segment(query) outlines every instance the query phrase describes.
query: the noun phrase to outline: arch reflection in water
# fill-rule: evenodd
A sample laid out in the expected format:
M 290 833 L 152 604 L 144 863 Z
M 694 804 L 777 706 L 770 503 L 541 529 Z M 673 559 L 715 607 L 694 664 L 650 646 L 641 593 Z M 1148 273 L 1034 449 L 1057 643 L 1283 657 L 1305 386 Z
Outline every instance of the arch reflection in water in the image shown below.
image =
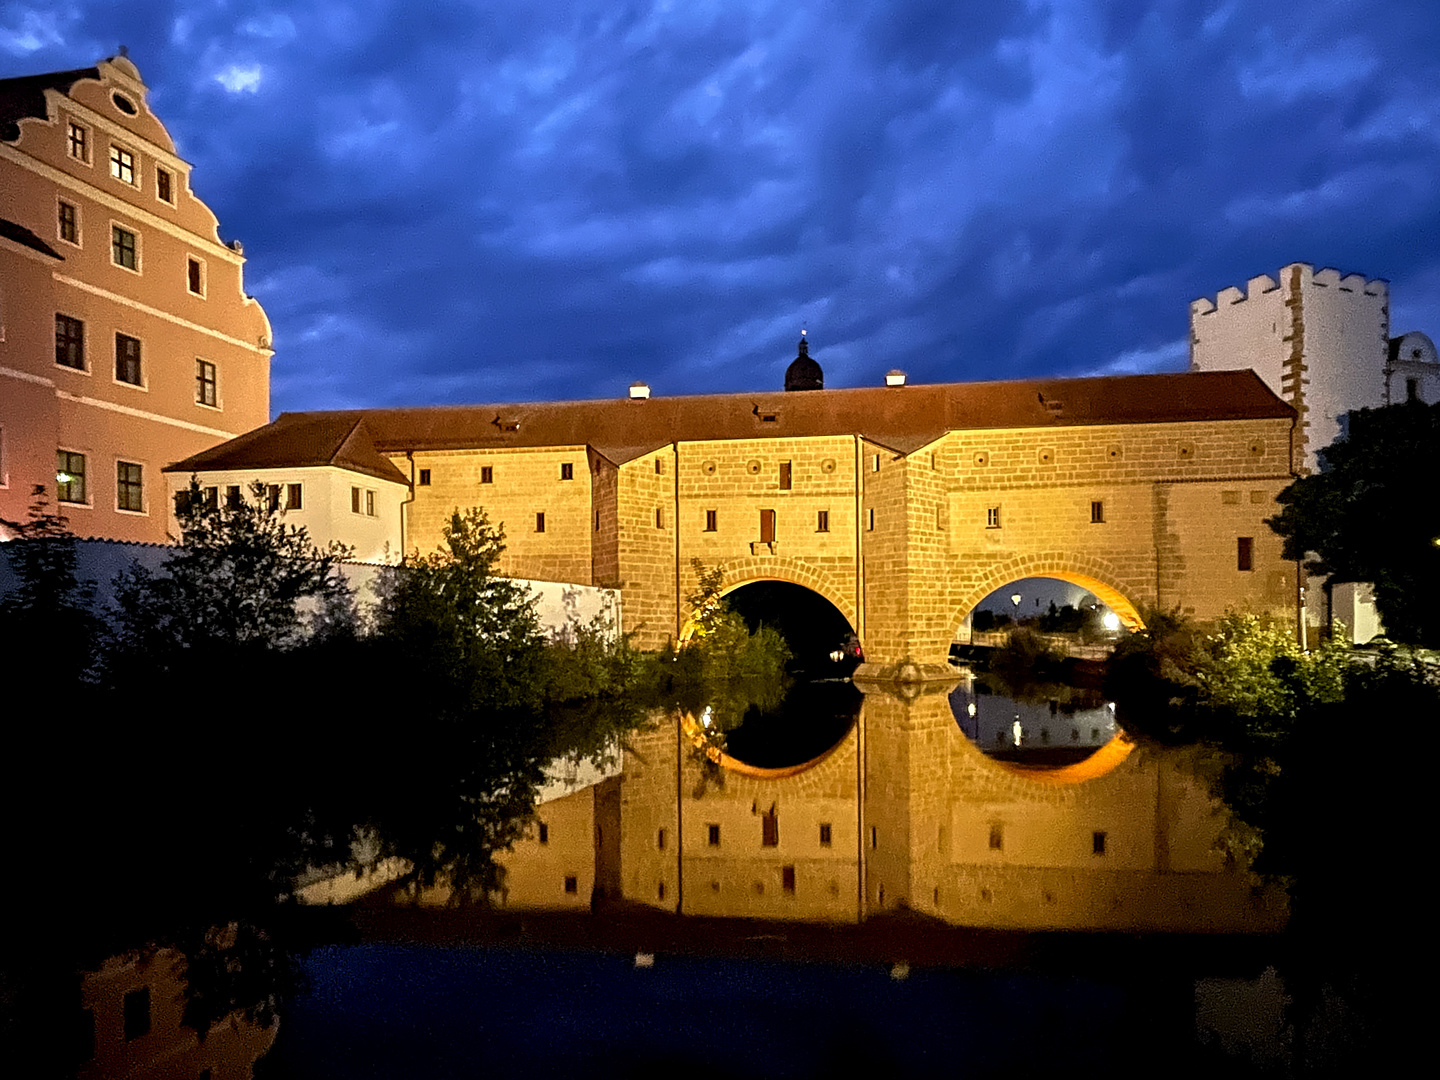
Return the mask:
M 965 669 L 959 682 L 948 696 L 959 729 L 986 755 L 999 760 L 1032 767 L 1065 766 L 1086 759 L 1118 734 L 1113 702 L 1107 702 L 1096 688 L 1055 683 L 1033 684 L 1029 693 L 1017 694 L 999 679 Z

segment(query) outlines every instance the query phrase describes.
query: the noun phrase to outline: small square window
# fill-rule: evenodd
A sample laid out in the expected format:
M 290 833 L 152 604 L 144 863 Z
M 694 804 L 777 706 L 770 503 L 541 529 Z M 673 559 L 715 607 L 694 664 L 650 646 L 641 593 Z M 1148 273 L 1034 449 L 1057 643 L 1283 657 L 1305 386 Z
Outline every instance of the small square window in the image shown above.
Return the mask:
M 1103 501 L 1091 501 L 1091 523 L 1104 523 L 1104 506 Z
M 1103 831 L 1095 831 L 1092 835 L 1092 853 L 1095 855 L 1104 855 L 1106 852 L 1107 833 Z
M 709 846 L 720 846 L 720 824 L 707 824 L 707 842 Z
M 57 454 L 57 481 L 58 489 L 57 498 L 59 502 L 79 504 L 87 503 L 86 488 L 86 460 L 84 454 L 61 450 Z
M 431 486 L 431 469 L 419 469 L 418 486 Z
M 560 465 L 560 479 L 563 481 L 569 481 L 574 479 L 573 463 L 567 462 Z
M 149 1033 L 151 1029 L 150 991 L 147 986 L 126 993 L 123 998 L 123 1033 L 126 1041 L 137 1039 Z
M 791 490 L 793 481 L 792 463 L 787 461 L 779 464 L 779 488 L 782 490 Z
M 821 510 L 817 512 L 817 522 L 816 531 L 822 533 L 826 533 L 830 531 L 829 518 L 828 510 Z
M 218 399 L 217 386 L 217 374 L 215 364 L 197 358 L 196 363 L 196 403 L 211 407 L 216 407 Z
M 117 510 L 131 512 L 143 512 L 144 507 L 143 496 L 143 470 L 140 464 L 121 462 L 117 464 Z
M 128 269 L 138 271 L 138 261 L 137 238 L 134 232 L 117 225 L 112 227 L 112 260 L 114 264 Z
M 705 524 L 704 531 L 709 532 L 713 532 L 717 531 L 717 519 L 718 515 L 716 510 L 705 510 Z
M 174 204 L 172 174 L 164 168 L 156 167 L 156 189 L 158 200 L 168 204 Z
M 201 261 L 192 257 L 187 257 L 187 288 L 191 294 L 203 296 L 205 291 L 204 286 L 204 267 Z
M 67 139 L 69 155 L 78 160 L 89 163 L 88 139 L 88 130 L 78 123 L 69 122 Z
M 999 506 L 987 508 L 986 515 L 986 527 L 989 529 L 997 529 L 1001 527 L 1000 510 Z
M 132 186 L 135 184 L 135 161 L 134 154 L 130 151 L 121 147 L 112 145 L 110 153 L 110 172 L 112 177 Z
M 61 240 L 75 245 L 79 244 L 79 233 L 78 210 L 73 204 L 61 201 L 58 205 L 58 235 Z
M 544 512 L 537 512 L 536 516 L 535 533 L 546 533 L 546 521 Z
M 366 490 L 365 495 L 365 514 L 372 517 L 376 516 L 376 492 L 373 490 Z
M 303 493 L 302 484 L 298 483 L 292 483 L 287 485 L 287 489 L 286 510 L 299 510 L 303 508 Z
M 481 473 L 480 480 L 481 484 L 491 484 L 493 481 L 493 466 L 482 466 L 480 472 Z
M 85 371 L 84 352 L 84 325 L 82 321 L 65 315 L 57 314 L 55 318 L 56 364 L 78 370 Z
M 139 386 L 142 382 L 141 359 L 141 344 L 139 340 L 124 334 L 117 333 L 115 340 L 115 377 L 117 381 Z
M 537 839 L 539 844 L 543 845 L 548 844 L 548 824 L 540 821 L 537 825 Z
M 819 825 L 819 842 L 821 847 L 832 847 L 832 826 L 828 823 L 823 823 Z
M 1003 827 L 998 824 L 991 824 L 989 831 L 989 850 L 1003 851 Z
M 572 875 L 567 875 L 564 879 L 564 889 L 566 894 L 578 894 L 578 880 L 576 876 Z
M 1254 570 L 1253 559 L 1253 537 L 1239 537 L 1237 541 L 1237 570 L 1242 571 L 1250 571 Z

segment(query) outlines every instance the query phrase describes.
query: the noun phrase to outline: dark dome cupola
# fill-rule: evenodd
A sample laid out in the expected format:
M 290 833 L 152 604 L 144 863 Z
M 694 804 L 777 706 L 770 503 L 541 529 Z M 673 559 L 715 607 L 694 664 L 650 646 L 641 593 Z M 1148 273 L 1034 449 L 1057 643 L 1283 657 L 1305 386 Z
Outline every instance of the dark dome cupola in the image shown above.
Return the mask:
M 802 336 L 798 345 L 798 356 L 787 368 L 784 387 L 785 391 L 823 390 L 823 372 L 819 364 L 809 356 L 806 331 L 802 330 Z

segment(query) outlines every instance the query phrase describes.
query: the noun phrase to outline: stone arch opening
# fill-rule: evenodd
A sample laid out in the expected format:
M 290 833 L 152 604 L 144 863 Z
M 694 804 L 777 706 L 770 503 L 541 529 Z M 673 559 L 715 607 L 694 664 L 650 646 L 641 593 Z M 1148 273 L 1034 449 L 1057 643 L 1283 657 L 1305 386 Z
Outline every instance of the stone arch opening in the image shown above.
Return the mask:
M 957 725 L 973 745 L 997 766 L 1036 781 L 1061 784 L 1085 781 L 1106 774 L 1127 757 L 1131 746 L 1116 722 L 1114 707 L 1102 694 L 1104 662 L 1119 637 L 1144 625 L 1136 605 L 1119 589 L 1092 573 L 1058 569 L 990 583 L 985 595 L 969 597 L 957 624 L 951 659 L 961 662 L 961 680 L 949 694 Z
M 709 758 L 726 769 L 759 778 L 780 778 L 804 771 L 826 759 L 848 736 L 858 718 L 862 696 L 848 679 L 863 658 L 851 619 L 832 599 L 811 586 L 775 576 L 734 576 L 722 582 L 721 596 L 752 631 L 767 624 L 783 637 L 791 653 L 783 686 L 751 685 L 749 680 L 733 680 L 730 684 L 705 688 L 713 699 L 686 716 L 686 731 Z M 685 623 L 682 640 L 692 638 L 695 627 L 693 617 Z

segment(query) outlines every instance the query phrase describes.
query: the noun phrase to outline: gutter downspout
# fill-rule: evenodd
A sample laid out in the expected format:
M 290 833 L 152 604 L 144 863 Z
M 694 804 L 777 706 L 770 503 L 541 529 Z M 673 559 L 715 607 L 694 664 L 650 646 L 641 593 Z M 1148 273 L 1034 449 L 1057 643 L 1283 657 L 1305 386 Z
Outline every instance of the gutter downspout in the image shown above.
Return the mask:
M 399 561 L 402 565 L 406 561 L 407 543 L 406 545 L 408 509 L 415 499 L 415 464 L 413 456 L 413 450 L 406 450 L 406 457 L 409 464 L 410 475 L 407 496 L 402 502 L 400 510 L 400 544 Z

